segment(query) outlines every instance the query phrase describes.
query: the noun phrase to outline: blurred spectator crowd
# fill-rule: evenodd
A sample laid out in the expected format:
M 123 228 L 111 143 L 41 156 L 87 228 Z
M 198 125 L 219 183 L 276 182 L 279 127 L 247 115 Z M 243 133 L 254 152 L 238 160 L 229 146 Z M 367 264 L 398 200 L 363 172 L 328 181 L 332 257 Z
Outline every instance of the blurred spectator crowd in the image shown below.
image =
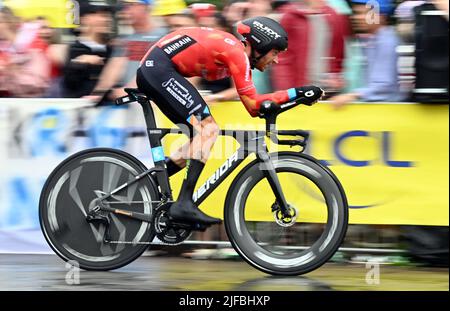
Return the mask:
M 13 9 L 0 5 L 0 97 L 52 97 L 75 98 L 86 97 L 101 103 L 107 103 L 120 94 L 120 88 L 133 78 L 141 59 L 152 44 L 167 33 L 181 27 L 196 26 L 210 27 L 230 32 L 234 23 L 245 18 L 262 15 L 276 19 L 285 27 L 289 36 L 289 50 L 280 55 L 279 62 L 267 72 L 253 72 L 255 84 L 260 93 L 310 84 L 318 85 L 325 89 L 329 100 L 337 107 L 353 101 L 417 101 L 428 102 L 439 101 L 448 102 L 448 1 L 334 0 L 232 0 L 210 3 L 186 3 L 182 0 L 136 0 L 96 1 L 80 0 L 74 4 L 79 13 L 74 20 L 75 28 L 53 28 L 44 16 L 25 20 L 14 13 Z M 208 81 L 193 77 L 192 82 L 200 89 L 209 103 L 238 99 L 232 80 Z

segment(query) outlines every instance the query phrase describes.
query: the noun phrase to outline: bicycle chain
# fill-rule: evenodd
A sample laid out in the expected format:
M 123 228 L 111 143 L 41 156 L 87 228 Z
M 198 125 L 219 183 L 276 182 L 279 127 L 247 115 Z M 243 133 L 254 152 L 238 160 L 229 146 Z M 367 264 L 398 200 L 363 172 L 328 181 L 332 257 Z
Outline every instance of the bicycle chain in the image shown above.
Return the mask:
M 155 236 L 161 241 L 156 243 L 152 242 L 144 242 L 122 241 L 106 241 L 104 242 L 112 244 L 143 245 L 163 245 L 172 246 L 179 245 L 191 236 L 192 232 L 186 229 L 168 228 L 164 229 L 160 228 L 153 228 L 156 232 Z M 155 209 L 155 218 L 151 225 L 156 227 L 156 220 L 163 216 L 165 212 L 168 213 L 169 208 L 165 201 L 161 201 Z M 167 235 L 168 229 L 173 229 L 177 235 L 174 237 L 168 237 Z M 140 203 L 142 202 L 136 201 L 131 201 L 128 203 Z M 182 234 L 181 230 L 185 231 Z

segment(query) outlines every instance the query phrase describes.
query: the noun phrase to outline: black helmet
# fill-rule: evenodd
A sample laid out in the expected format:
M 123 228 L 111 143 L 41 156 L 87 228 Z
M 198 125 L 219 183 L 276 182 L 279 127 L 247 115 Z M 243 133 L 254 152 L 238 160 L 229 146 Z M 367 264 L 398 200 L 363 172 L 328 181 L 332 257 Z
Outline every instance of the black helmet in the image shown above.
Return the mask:
M 242 41 L 247 40 L 250 44 L 252 48 L 252 55 L 251 59 L 253 68 L 257 61 L 269 52 L 270 50 L 275 49 L 281 51 L 287 50 L 288 44 L 288 37 L 286 32 L 280 24 L 274 20 L 267 17 L 254 17 L 237 22 L 235 26 L 235 35 Z M 261 56 L 255 58 L 253 51 L 257 51 Z

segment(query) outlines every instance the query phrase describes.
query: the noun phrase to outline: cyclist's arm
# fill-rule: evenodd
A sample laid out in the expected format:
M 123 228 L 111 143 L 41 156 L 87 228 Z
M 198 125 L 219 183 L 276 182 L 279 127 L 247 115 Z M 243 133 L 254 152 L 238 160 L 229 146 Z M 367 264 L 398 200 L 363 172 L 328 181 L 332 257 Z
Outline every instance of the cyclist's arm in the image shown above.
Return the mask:
M 227 59 L 228 65 L 239 96 L 246 109 L 253 118 L 257 116 L 262 102 L 269 100 L 277 104 L 282 104 L 295 99 L 296 95 L 295 89 L 292 89 L 265 94 L 258 94 L 252 80 L 249 61 L 247 56 L 239 50 L 235 52 L 231 53 Z

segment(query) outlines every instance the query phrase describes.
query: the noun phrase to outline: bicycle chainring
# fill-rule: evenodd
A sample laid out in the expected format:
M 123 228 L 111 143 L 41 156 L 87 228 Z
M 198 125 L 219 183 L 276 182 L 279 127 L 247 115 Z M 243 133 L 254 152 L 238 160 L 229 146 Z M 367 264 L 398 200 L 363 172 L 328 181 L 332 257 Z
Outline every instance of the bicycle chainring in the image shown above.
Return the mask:
M 153 225 L 156 235 L 156 236 L 161 242 L 172 245 L 176 245 L 180 244 L 191 236 L 192 231 L 188 229 L 184 228 L 179 228 L 171 226 L 171 221 L 169 215 L 169 210 L 170 204 L 165 204 L 157 209 L 155 215 Z

